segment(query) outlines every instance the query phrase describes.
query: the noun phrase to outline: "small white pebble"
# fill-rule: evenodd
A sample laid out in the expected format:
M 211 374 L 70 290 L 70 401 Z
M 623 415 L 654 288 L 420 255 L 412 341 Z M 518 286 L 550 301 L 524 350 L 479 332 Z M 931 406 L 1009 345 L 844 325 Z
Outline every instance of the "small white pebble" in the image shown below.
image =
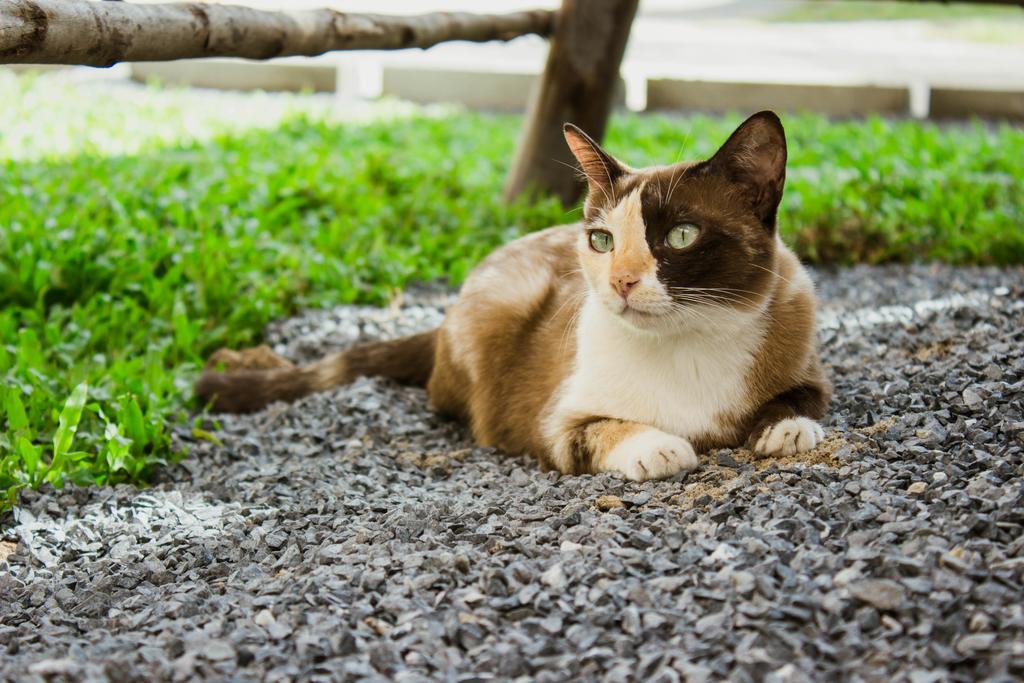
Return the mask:
M 902 624 L 896 619 L 889 615 L 882 615 L 881 620 L 882 625 L 893 634 L 900 634 L 904 631 Z
M 567 582 L 561 563 L 556 563 L 543 573 L 541 577 L 541 581 L 548 586 L 557 590 L 564 588 Z
M 861 574 L 860 570 L 855 567 L 848 567 L 836 573 L 833 578 L 833 585 L 837 587 L 843 587 L 847 585 L 852 581 L 860 578 Z
M 987 615 L 979 612 L 974 614 L 970 619 L 969 626 L 970 631 L 975 632 L 984 631 L 990 627 L 991 621 Z
M 253 621 L 258 625 L 265 627 L 274 622 L 275 618 L 270 610 L 264 609 L 255 615 Z

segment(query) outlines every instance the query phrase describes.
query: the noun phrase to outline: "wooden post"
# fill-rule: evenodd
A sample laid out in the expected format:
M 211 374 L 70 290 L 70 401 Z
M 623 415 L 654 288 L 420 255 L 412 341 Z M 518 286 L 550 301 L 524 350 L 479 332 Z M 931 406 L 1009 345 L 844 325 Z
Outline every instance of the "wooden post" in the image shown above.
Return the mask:
M 619 69 L 639 0 L 563 0 L 552 36 L 545 70 L 532 95 L 514 162 L 505 186 L 505 198 L 510 201 L 525 191 L 551 192 L 568 205 L 577 199 L 583 187 L 571 169 L 576 164 L 563 139 L 562 126 L 566 121 L 576 124 L 599 142 L 603 137 L 619 79 Z

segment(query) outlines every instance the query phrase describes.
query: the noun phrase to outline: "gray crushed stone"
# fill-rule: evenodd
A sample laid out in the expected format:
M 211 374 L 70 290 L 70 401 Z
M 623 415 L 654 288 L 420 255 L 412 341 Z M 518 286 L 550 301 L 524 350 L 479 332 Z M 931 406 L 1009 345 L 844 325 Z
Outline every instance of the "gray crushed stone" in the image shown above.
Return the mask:
M 1024 271 L 914 266 L 818 271 L 824 353 L 837 390 L 829 420 L 831 463 L 752 463 L 743 451 L 708 453 L 698 471 L 663 482 L 629 483 L 614 475 L 571 477 L 542 472 L 529 460 L 474 447 L 464 429 L 427 412 L 422 391 L 372 379 L 247 417 L 219 416 L 218 444 L 178 433 L 193 454 L 146 491 L 130 487 L 29 493 L 3 521 L 2 536 L 17 544 L 0 569 L 0 678 L 23 680 L 427 680 L 774 681 L 1012 681 L 1024 672 Z M 349 307 L 312 312 L 268 329 L 270 342 L 300 359 L 358 340 L 402 333 L 435 324 L 448 294 L 435 290 L 408 297 L 406 307 L 390 311 Z

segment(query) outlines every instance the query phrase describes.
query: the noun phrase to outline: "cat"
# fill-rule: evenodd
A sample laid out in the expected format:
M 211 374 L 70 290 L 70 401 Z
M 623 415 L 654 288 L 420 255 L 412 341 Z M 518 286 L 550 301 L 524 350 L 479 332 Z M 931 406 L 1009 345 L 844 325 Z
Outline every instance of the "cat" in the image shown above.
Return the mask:
M 566 123 L 563 134 L 588 183 L 581 223 L 554 227 L 522 237 L 494 251 L 472 271 L 438 329 L 399 339 L 360 345 L 301 368 L 263 348 L 215 353 L 197 383 L 196 394 L 218 411 L 255 411 L 276 400 L 291 400 L 372 374 L 426 387 L 431 408 L 469 423 L 476 442 L 507 452 L 533 454 L 544 468 L 568 474 L 619 472 L 632 481 L 663 478 L 698 467 L 698 454 L 712 448 L 747 446 L 762 455 L 790 455 L 815 448 L 825 435 L 818 421 L 824 414 L 832 392 L 820 362 L 815 327 L 816 298 L 809 274 L 777 235 L 777 212 L 784 186 L 787 149 L 784 129 L 776 114 L 765 110 L 744 121 L 709 160 L 635 169 L 614 158 L 578 127 Z

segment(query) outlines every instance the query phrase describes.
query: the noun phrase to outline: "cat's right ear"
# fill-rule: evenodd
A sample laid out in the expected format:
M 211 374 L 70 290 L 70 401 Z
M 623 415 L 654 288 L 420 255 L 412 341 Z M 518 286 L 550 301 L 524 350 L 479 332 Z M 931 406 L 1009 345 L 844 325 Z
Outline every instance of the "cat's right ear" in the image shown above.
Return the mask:
M 604 150 L 580 128 L 570 123 L 565 123 L 563 127 L 564 136 L 569 147 L 587 179 L 590 193 L 594 195 L 602 193 L 606 196 L 612 194 L 612 185 L 625 171 L 624 166 Z
M 708 162 L 708 166 L 742 188 L 757 216 L 769 231 L 775 231 L 777 209 L 782 198 L 787 160 L 787 146 L 784 129 L 778 116 L 773 111 L 761 111 L 744 121 Z

